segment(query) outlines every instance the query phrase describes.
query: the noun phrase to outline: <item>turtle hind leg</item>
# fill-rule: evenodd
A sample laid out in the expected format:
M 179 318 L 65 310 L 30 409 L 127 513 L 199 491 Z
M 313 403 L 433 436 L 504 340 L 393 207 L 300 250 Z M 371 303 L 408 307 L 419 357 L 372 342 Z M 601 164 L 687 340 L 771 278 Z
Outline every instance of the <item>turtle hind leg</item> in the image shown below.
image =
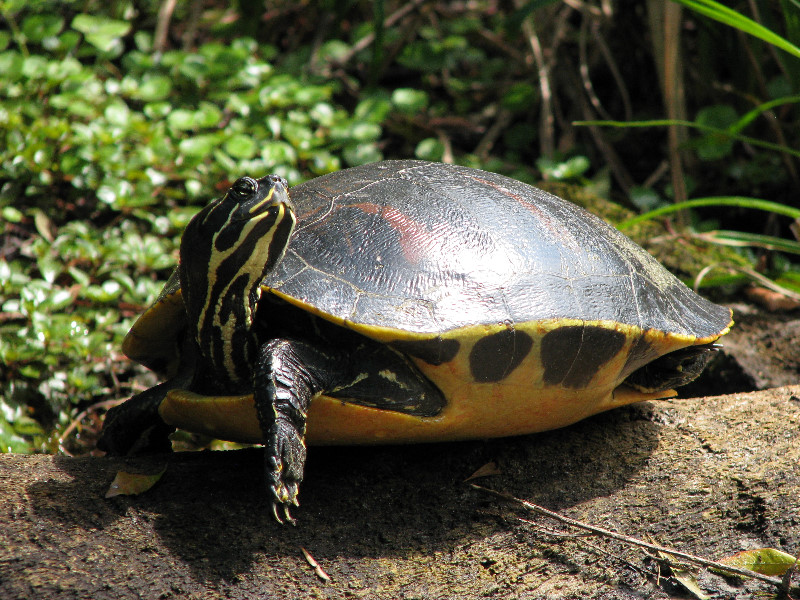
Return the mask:
M 112 455 L 149 454 L 168 452 L 173 450 L 168 436 L 177 428 L 166 423 L 159 414 L 159 409 L 165 397 L 171 390 L 188 386 L 193 378 L 196 368 L 196 350 L 193 342 L 186 337 L 182 342 L 178 369 L 172 378 L 162 383 L 133 396 L 125 402 L 108 410 L 103 425 L 101 436 L 97 443 L 97 447 Z
M 101 436 L 97 443 L 97 447 L 111 455 L 150 454 L 167 452 L 171 451 L 170 435 L 176 428 L 166 424 L 158 413 L 158 409 L 167 392 L 175 387 L 171 382 L 165 382 L 135 395 L 125 402 L 110 409 L 106 414 Z
M 635 371 L 624 382 L 637 390 L 645 392 L 658 392 L 688 384 L 699 376 L 713 357 L 718 346 L 713 343 L 694 346 L 691 346 L 665 354 Z

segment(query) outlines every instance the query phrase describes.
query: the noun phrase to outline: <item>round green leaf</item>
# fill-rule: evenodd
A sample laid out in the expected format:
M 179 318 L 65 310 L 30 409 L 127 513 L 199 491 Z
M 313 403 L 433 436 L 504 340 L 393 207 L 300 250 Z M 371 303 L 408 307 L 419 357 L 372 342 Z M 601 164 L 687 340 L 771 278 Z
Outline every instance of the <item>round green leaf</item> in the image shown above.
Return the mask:
M 0 53 L 0 71 L 7 80 L 15 80 L 21 76 L 24 62 L 24 56 L 13 50 Z
M 47 71 L 48 63 L 42 56 L 36 55 L 32 55 L 25 58 L 22 67 L 22 74 L 26 77 L 32 79 L 36 79 L 45 78 Z
M 152 102 L 166 99 L 172 91 L 172 81 L 169 77 L 162 75 L 156 75 L 145 78 L 135 95 L 136 98 L 147 102 Z
M 110 124 L 123 127 L 127 127 L 129 125 L 130 115 L 130 109 L 122 100 L 116 99 L 107 106 L 103 114 Z
M 261 150 L 261 157 L 267 165 L 271 166 L 280 165 L 295 165 L 297 161 L 297 154 L 294 148 L 290 145 L 284 142 L 278 141 L 271 141 L 263 144 Z
M 180 152 L 188 156 L 199 157 L 205 156 L 211 153 L 218 144 L 218 137 L 215 135 L 199 135 L 181 141 L 179 145 Z
M 86 14 L 77 14 L 71 24 L 72 28 L 84 34 L 86 41 L 98 49 L 103 52 L 110 52 L 116 48 L 119 38 L 128 34 L 132 25 L 125 21 L 117 20 L 102 16 L 97 16 Z
M 196 112 L 184 109 L 177 109 L 169 113 L 167 118 L 167 122 L 170 128 L 183 131 L 193 129 L 196 125 Z
M 159 120 L 163 119 L 169 115 L 172 107 L 169 102 L 154 102 L 144 105 L 143 110 L 144 114 L 149 118 L 155 120 Z
M 429 99 L 427 93 L 421 90 L 410 88 L 398 88 L 392 94 L 392 102 L 399 111 L 406 114 L 415 114 L 423 110 L 427 107 Z
M 502 97 L 502 102 L 505 107 L 511 110 L 518 111 L 526 111 L 535 105 L 536 97 L 536 89 L 530 83 L 524 82 L 520 82 L 512 85 Z
M 258 149 L 255 141 L 249 136 L 242 134 L 238 134 L 229 138 L 224 145 L 224 150 L 231 156 L 238 159 L 249 159 L 255 156 Z
M 382 160 L 383 156 L 374 144 L 360 144 L 344 148 L 344 157 L 348 165 L 353 166 L 375 162 Z
M 201 102 L 195 114 L 196 123 L 198 127 L 205 128 L 216 127 L 223 118 L 223 114 L 218 106 L 209 102 Z
M 9 222 L 18 223 L 22 221 L 25 215 L 15 207 L 11 206 L 5 206 L 0 213 L 5 221 Z
M 64 19 L 58 15 L 52 14 L 36 14 L 28 17 L 24 20 L 21 26 L 22 32 L 29 41 L 36 42 L 40 42 L 45 39 L 58 35 L 63 27 L 64 23 Z
M 444 153 L 444 146 L 441 141 L 435 138 L 426 138 L 417 145 L 415 152 L 415 156 L 420 159 L 435 161 L 440 161 Z

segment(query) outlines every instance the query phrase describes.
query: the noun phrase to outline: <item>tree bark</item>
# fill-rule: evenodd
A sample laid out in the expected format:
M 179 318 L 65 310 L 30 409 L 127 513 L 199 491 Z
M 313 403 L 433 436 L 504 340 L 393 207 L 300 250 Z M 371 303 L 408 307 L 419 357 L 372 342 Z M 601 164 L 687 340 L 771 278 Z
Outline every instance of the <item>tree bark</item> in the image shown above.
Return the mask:
M 165 458 L 127 459 L 0 455 L 0 599 L 255 598 L 606 598 L 664 598 L 683 593 L 642 551 L 597 538 L 553 536 L 558 526 L 473 489 L 463 481 L 483 465 L 496 462 L 498 473 L 475 481 L 599 526 L 714 559 L 748 549 L 771 546 L 795 555 L 800 547 L 800 386 L 749 394 L 647 403 L 613 411 L 557 431 L 511 439 L 412 446 L 311 449 L 295 527 L 274 523 L 264 488 L 259 449 L 173 454 L 162 480 L 144 495 L 103 498 L 117 470 L 158 469 Z M 750 598 L 770 584 L 738 581 L 703 572 L 699 584 L 716 598 Z M 304 547 L 331 579 L 322 580 L 303 557 Z

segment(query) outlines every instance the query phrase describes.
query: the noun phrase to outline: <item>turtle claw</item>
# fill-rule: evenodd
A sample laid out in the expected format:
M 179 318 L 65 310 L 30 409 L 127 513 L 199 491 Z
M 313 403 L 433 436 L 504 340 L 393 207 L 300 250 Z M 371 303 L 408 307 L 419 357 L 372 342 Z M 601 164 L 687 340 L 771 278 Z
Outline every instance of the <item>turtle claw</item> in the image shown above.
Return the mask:
M 286 521 L 295 523 L 288 510 L 292 506 L 300 506 L 297 498 L 301 481 L 306 457 L 306 451 L 302 436 L 292 424 L 279 420 L 270 431 L 270 440 L 266 445 L 265 466 L 268 488 L 272 498 L 273 515 L 280 524 Z
M 286 484 L 280 481 L 277 485 L 270 486 L 273 497 L 272 508 L 273 515 L 277 522 L 281 524 L 287 522 L 296 526 L 296 520 L 290 515 L 290 506 L 300 507 L 297 498 L 298 488 L 298 484 L 294 482 Z M 281 518 L 279 507 L 282 510 L 283 518 Z
M 272 502 L 272 509 L 273 515 L 277 522 L 282 525 L 287 522 L 292 525 L 296 527 L 296 520 L 291 516 L 288 505 L 284 503 Z M 279 514 L 278 505 L 282 508 L 284 516 L 282 520 Z M 296 501 L 293 503 L 297 505 Z

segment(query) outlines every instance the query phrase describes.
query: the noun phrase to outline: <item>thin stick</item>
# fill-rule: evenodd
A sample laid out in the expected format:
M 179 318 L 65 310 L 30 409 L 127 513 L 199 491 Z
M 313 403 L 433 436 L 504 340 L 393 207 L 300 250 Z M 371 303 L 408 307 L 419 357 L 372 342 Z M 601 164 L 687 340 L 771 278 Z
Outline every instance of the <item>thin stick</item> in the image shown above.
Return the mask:
M 757 579 L 771 584 L 780 588 L 783 584 L 781 579 L 764 575 L 753 571 L 724 564 L 655 544 L 646 542 L 570 518 L 527 501 L 515 497 L 509 494 L 491 489 L 475 484 L 469 484 L 474 488 L 480 491 L 489 493 L 505 500 L 518 504 L 531 511 L 551 518 L 570 526 L 584 530 L 629 544 L 645 548 L 655 552 L 662 552 L 704 566 L 750 578 Z
M 156 30 L 154 35 L 153 48 L 156 53 L 161 53 L 165 51 L 170 22 L 178 0 L 165 0 L 161 5 L 159 9 Z
M 349 51 L 343 54 L 339 59 L 335 61 L 337 65 L 342 66 L 346 64 L 359 52 L 370 46 L 375 40 L 375 34 L 371 32 L 367 34 L 352 46 Z M 394 13 L 385 19 L 382 26 L 386 29 L 392 26 L 402 18 L 423 4 L 426 0 L 413 0 L 403 5 Z

